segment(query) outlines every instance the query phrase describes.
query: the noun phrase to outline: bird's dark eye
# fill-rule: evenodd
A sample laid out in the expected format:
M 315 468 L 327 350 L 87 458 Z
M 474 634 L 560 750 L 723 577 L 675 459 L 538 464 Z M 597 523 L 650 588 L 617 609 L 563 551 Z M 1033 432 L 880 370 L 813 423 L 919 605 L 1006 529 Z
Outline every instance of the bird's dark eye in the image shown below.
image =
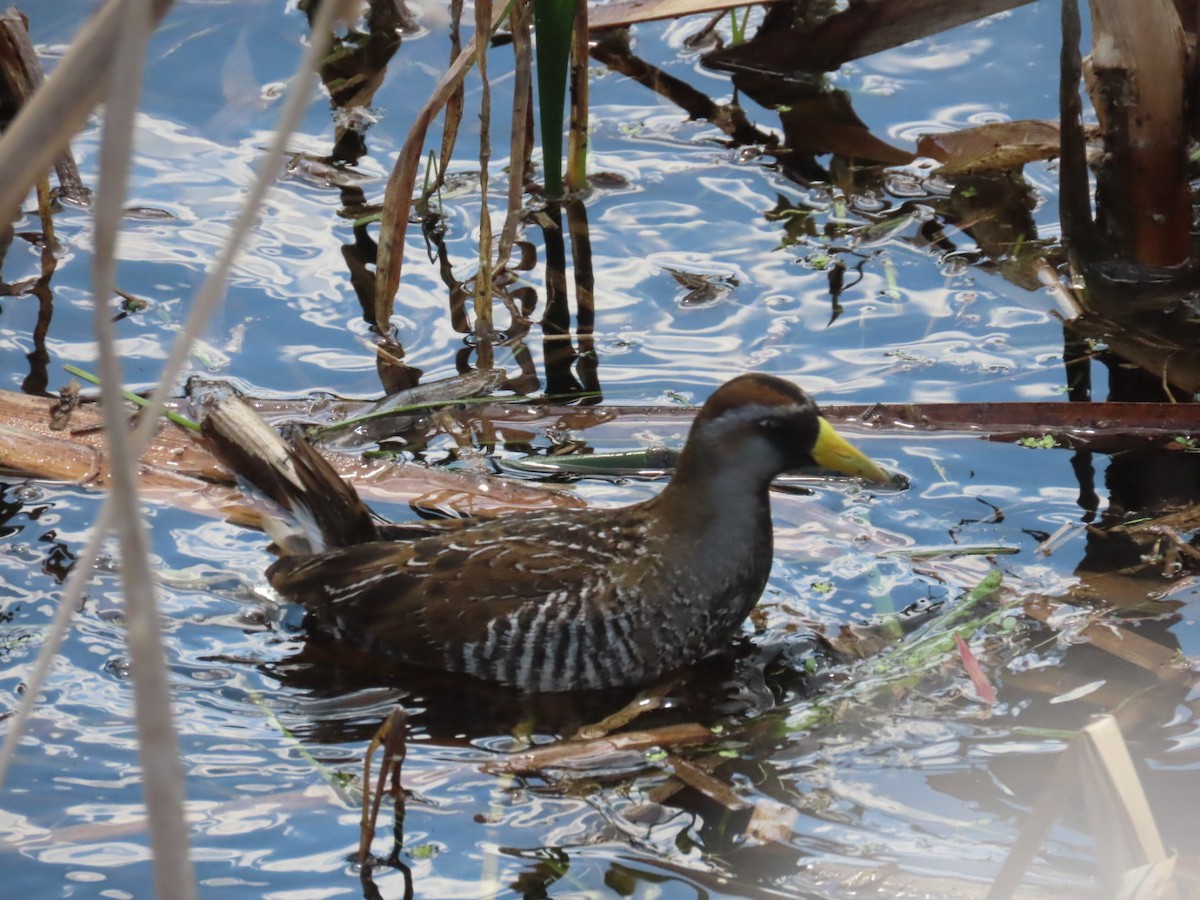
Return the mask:
M 774 436 L 780 434 L 783 429 L 783 424 L 779 419 L 773 418 L 761 418 L 757 423 L 759 430 L 767 436 Z

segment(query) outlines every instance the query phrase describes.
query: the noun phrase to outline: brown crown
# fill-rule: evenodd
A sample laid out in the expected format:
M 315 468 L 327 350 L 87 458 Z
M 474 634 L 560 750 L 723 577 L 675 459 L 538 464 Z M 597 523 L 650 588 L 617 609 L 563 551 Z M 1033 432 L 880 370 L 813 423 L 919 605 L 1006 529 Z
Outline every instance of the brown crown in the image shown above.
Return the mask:
M 788 381 L 769 375 L 754 373 L 735 377 L 715 391 L 701 409 L 697 421 L 712 420 L 731 410 L 751 405 L 787 407 L 788 406 L 810 406 L 816 409 L 814 401 L 803 391 Z

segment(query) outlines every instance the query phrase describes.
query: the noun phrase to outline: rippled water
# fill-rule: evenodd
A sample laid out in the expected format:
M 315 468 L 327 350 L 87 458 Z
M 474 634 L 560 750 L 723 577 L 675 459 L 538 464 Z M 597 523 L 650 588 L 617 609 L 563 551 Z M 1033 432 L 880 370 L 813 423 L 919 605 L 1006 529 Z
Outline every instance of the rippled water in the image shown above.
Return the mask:
M 164 506 L 148 507 L 182 744 L 197 871 L 204 896 L 328 896 L 358 893 L 356 785 L 367 740 L 397 699 L 410 713 L 402 857 L 419 897 L 940 895 L 923 877 L 952 876 L 983 884 L 997 871 L 1070 731 L 1137 696 L 1140 712 L 1123 720 L 1167 845 L 1194 854 L 1196 838 L 1187 814 L 1196 799 L 1194 696 L 1024 622 L 975 642 L 1001 692 L 997 706 L 978 704 L 955 656 L 911 687 L 839 702 L 819 728 L 801 728 L 818 680 L 868 679 L 870 660 L 814 675 L 814 629 L 867 621 L 874 613 L 953 600 L 984 577 L 991 563 L 980 557 L 930 563 L 880 552 L 951 544 L 1011 547 L 1016 555 L 997 557 L 1010 595 L 1061 594 L 1090 579 L 1086 557 L 1107 552 L 1081 530 L 1049 558 L 1034 551 L 1046 536 L 1085 517 L 1068 454 L 931 435 L 865 434 L 858 443 L 913 478 L 910 491 L 884 494 L 821 484 L 813 496 L 776 496 L 777 562 L 749 643 L 696 678 L 645 725 L 694 720 L 730 731 L 718 776 L 759 807 L 769 838 L 695 794 L 663 795 L 670 759 L 612 760 L 612 771 L 528 778 L 492 775 L 480 764 L 602 717 L 621 699 L 531 704 L 500 692 L 394 672 L 305 641 L 296 614 L 267 600 L 262 573 L 270 558 L 261 535 Z M 930 207 L 948 192 L 920 166 L 895 170 L 879 194 L 853 197 L 786 179 L 766 157 L 729 148 L 711 126 L 594 65 L 591 170 L 616 174 L 587 199 L 596 281 L 598 379 L 608 402 L 698 402 L 725 378 L 752 368 L 792 377 L 824 401 L 1054 400 L 1063 396 L 1062 331 L 1046 293 L 1021 289 L 973 260 L 971 237 L 956 231 L 953 250 L 921 238 Z M 180 1 L 152 44 L 129 204 L 171 214 L 126 221 L 118 284 L 150 305 L 117 324 L 129 383 L 150 385 L 265 144 L 306 27 L 291 4 L 262 0 L 231 5 Z M 111 560 L 98 571 L 0 802 L 6 895 L 144 897 L 150 884 L 118 580 Z M 354 240 L 336 188 L 290 173 L 268 201 L 192 371 L 229 379 L 257 396 L 379 396 L 375 364 L 341 249 Z M 1035 5 L 849 65 L 830 77 L 876 134 L 907 148 L 919 133 L 1009 118 L 1056 116 L 1056 9 Z M 99 501 L 84 489 L 5 478 L 0 486 L 0 685 L 10 709 Z M 403 44 L 379 93 L 361 171 L 366 197 L 377 200 L 410 121 L 442 70 L 448 50 L 439 16 L 423 13 L 427 31 Z M 446 313 L 446 289 L 412 231 L 394 321 L 408 357 L 430 379 L 451 375 L 463 342 Z M 55 219 L 62 247 L 54 284 L 50 388 L 65 382 L 62 362 L 94 368 L 87 280 L 93 228 L 86 212 L 69 208 Z M 1140 629 L 1158 641 L 1196 653 L 1194 581 L 1140 575 L 1097 588 L 1151 597 Z M 821 240 L 791 241 L 772 209 L 801 208 L 835 233 L 894 216 L 843 257 L 859 266 L 833 313 Z M 1069 814 L 1055 829 L 1030 884 L 1068 894 L 1088 885 L 1093 863 L 1084 820 Z M 636 51 L 721 100 L 732 94 L 726 77 L 704 69 L 682 43 L 696 22 L 639 26 Z M 449 254 L 459 278 L 472 271 L 480 194 L 469 177 L 443 197 Z M 4 388 L 21 390 L 37 309 L 31 298 L 3 299 Z M 42 0 L 28 13 L 40 57 L 50 69 L 80 22 L 78 3 Z M 641 500 L 658 488 L 647 480 L 579 479 L 573 488 L 593 503 Z M 292 149 L 321 155 L 333 139 L 326 99 L 316 96 Z M 1042 236 L 1057 234 L 1053 165 L 1029 166 Z M 4 263 L 8 282 L 37 274 L 38 253 L 18 238 Z M 86 181 L 94 182 L 99 131 L 93 124 L 73 144 Z M 854 882 L 852 872 L 894 864 L 912 881 Z M 719 288 L 697 301 L 671 270 L 703 276 Z M 401 896 L 402 874 L 383 868 L 375 879 L 384 896 Z M 474 172 L 468 148 L 475 119 L 468 118 L 455 172 Z M 496 124 L 493 179 L 503 179 L 504 122 Z M 545 351 L 536 326 L 527 344 L 540 373 Z M 746 101 L 752 119 L 769 128 L 775 114 Z M 492 103 L 502 110 L 512 77 L 501 76 Z M 1097 457 L 1095 482 L 1104 501 L 1107 460 Z M 541 266 L 524 275 L 541 296 Z

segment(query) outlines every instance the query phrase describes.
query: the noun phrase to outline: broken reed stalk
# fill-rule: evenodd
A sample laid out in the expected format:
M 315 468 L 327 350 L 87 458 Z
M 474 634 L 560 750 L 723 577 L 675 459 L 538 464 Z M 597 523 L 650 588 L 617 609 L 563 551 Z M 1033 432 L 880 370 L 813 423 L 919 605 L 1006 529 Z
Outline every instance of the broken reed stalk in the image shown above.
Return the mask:
M 461 79 L 446 101 L 443 119 L 443 134 L 437 176 L 429 192 L 436 191 L 444 184 L 445 174 L 452 159 L 464 108 L 465 86 Z M 450 34 L 451 41 L 450 56 L 451 64 L 462 54 L 461 27 L 463 0 L 452 0 Z
M 478 343 L 477 365 L 482 369 L 491 368 L 491 339 L 494 331 L 492 309 L 494 271 L 492 257 L 492 229 L 488 198 L 491 151 L 490 136 L 491 114 L 491 93 L 487 67 L 487 52 L 478 54 L 477 63 L 481 84 L 479 163 L 480 169 L 480 202 L 478 268 L 474 282 L 473 301 L 475 314 L 474 333 Z M 492 0 L 475 0 L 476 35 L 485 33 L 491 20 Z
M 1150 639 L 1118 621 L 1103 619 L 1084 626 L 1078 633 L 1077 638 L 1116 658 L 1153 674 L 1159 681 L 1170 684 L 1187 684 L 1191 689 L 1200 684 L 1200 677 L 1191 672 L 1177 650 Z M 1068 604 L 1053 598 L 1030 598 L 1025 601 L 1022 608 L 1024 613 L 1049 628 L 1054 629 L 1053 620 Z
M 23 107 L 45 80 L 36 52 L 29 37 L 27 18 L 13 7 L 0 14 L 0 66 L 8 90 L 16 98 L 18 107 Z M 59 157 L 54 165 L 58 178 L 61 196 L 84 205 L 88 202 L 89 192 L 82 185 L 74 159 L 68 147 Z M 43 233 L 49 235 L 53 233 L 52 223 L 49 223 L 47 215 L 43 213 Z M 39 180 L 39 208 L 44 209 L 46 205 L 42 201 L 43 187 Z
M 1094 836 L 1100 885 L 1104 896 L 1179 896 L 1170 883 L 1159 883 L 1152 894 L 1139 892 L 1132 871 L 1141 869 L 1142 886 L 1156 884 L 1147 870 L 1156 866 L 1169 879 L 1175 858 L 1167 853 L 1135 766 L 1115 719 L 1106 715 L 1092 722 L 1070 740 L 1058 759 L 1035 806 L 1028 813 L 1017 838 L 987 894 L 987 900 L 1007 900 L 1017 895 L 1025 872 L 1030 868 L 1056 821 L 1070 813 L 1077 819 L 1077 806 L 1081 800 L 1087 816 L 1088 831 Z
M 625 732 L 582 740 L 562 740 L 494 758 L 483 764 L 482 770 L 490 774 L 535 775 L 550 769 L 569 769 L 587 771 L 599 762 L 624 751 L 642 751 L 654 748 L 669 749 L 679 747 L 709 744 L 717 737 L 711 729 L 698 723 L 685 723 L 638 731 Z
M 835 70 L 843 63 L 887 50 L 1032 2 L 1034 0 L 861 0 L 857 2 L 817 5 L 834 11 L 830 16 L 812 16 L 811 4 L 797 5 L 785 27 L 770 28 L 739 44 L 735 43 L 705 54 L 704 63 L 711 68 L 734 70 L 749 68 L 760 73 Z M 591 26 L 599 31 L 657 18 L 673 18 L 685 13 L 731 10 L 747 5 L 741 0 L 619 0 L 595 6 Z
M 586 186 L 586 169 L 588 142 L 588 114 L 589 94 L 588 71 L 589 54 L 588 7 L 586 0 L 576 0 L 575 5 L 571 49 L 570 90 L 571 99 L 568 141 L 567 166 L 565 182 L 569 195 L 583 191 Z
M 592 341 L 595 328 L 595 279 L 592 250 L 586 205 L 581 197 L 575 196 L 564 203 L 571 249 L 576 306 L 576 332 L 581 365 L 595 366 Z M 598 389 L 598 382 L 591 385 L 585 383 L 585 387 Z
M 373 737 L 364 755 L 364 762 L 360 837 L 357 860 L 360 865 L 368 865 L 370 856 L 370 848 L 376 833 L 379 810 L 389 774 L 396 799 L 397 830 L 399 830 L 403 815 L 404 805 L 401 777 L 403 764 L 406 757 L 406 728 L 408 717 L 404 707 L 397 705 L 380 726 Z M 371 788 L 371 765 L 374 752 L 382 746 L 383 752 L 379 772 L 373 794 Z
M 37 91 L 37 103 L 27 104 L 6 130 L 0 145 L 0 222 L 9 222 L 16 218 L 20 204 L 37 179 L 51 168 L 101 99 L 114 63 L 113 47 L 117 41 L 122 4 L 111 2 L 103 5 L 81 29 L 51 75 Z M 171 0 L 152 0 L 151 17 L 156 24 L 171 6 Z
M 425 137 L 433 118 L 454 95 L 476 58 L 480 43 L 485 44 L 508 11 L 508 3 L 503 3 L 493 8 L 489 29 L 476 33 L 449 67 L 420 111 L 405 141 L 386 186 L 378 243 L 374 313 L 374 326 L 381 335 L 387 333 L 403 264 L 403 253 L 413 192 L 421 166 Z

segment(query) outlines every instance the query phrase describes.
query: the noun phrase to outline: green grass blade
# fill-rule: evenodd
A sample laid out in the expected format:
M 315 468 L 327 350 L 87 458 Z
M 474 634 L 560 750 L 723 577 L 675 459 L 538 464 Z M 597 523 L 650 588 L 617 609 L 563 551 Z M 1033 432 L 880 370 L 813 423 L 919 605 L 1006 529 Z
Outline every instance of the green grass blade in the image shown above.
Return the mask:
M 540 124 L 542 139 L 546 194 L 549 199 L 560 199 L 563 194 L 562 160 L 563 156 L 563 124 L 569 59 L 576 0 L 534 0 L 534 26 L 536 38 L 536 62 Z
M 169 420 L 178 425 L 199 434 L 201 428 L 199 424 L 184 416 L 169 410 L 165 410 L 161 413 Z M 66 364 L 62 367 L 70 374 L 97 386 L 101 386 L 101 380 L 92 373 L 70 364 Z M 128 401 L 140 407 L 147 407 L 150 401 L 143 397 L 128 391 L 122 391 L 122 396 Z

